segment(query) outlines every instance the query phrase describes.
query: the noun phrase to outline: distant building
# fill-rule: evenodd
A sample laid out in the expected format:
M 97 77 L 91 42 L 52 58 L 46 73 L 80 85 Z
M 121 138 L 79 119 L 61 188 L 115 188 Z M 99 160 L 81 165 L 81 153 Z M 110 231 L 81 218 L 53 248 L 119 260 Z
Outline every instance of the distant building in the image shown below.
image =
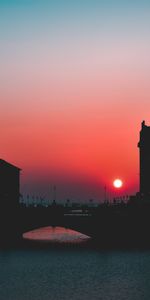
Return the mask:
M 21 169 L 1 159 L 0 160 L 0 207 L 11 208 L 9 209 L 17 207 L 19 203 L 20 187 L 20 171 Z
M 145 195 L 150 194 L 150 126 L 145 125 L 145 121 L 143 121 L 141 125 L 142 125 L 140 133 L 140 140 L 138 144 L 140 157 L 140 194 L 141 194 Z

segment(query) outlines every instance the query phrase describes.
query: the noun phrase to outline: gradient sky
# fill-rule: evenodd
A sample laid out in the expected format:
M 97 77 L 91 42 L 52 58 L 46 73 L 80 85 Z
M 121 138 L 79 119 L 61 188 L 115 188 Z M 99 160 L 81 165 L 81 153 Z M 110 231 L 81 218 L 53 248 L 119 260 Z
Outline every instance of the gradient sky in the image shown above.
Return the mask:
M 109 194 L 113 194 L 112 181 L 117 177 L 122 178 L 124 182 L 124 187 L 120 193 L 129 194 L 138 191 L 139 166 L 137 145 L 141 123 L 143 119 L 150 125 L 150 39 L 149 31 L 150 25 L 150 1 L 80 0 L 48 0 L 0 0 L 0 122 L 0 157 L 22 168 L 21 183 L 21 191 L 25 193 L 42 194 L 51 196 L 51 186 L 56 183 L 58 199 L 69 198 L 79 200 L 93 198 L 102 199 L 104 195 L 104 188 L 106 184 Z

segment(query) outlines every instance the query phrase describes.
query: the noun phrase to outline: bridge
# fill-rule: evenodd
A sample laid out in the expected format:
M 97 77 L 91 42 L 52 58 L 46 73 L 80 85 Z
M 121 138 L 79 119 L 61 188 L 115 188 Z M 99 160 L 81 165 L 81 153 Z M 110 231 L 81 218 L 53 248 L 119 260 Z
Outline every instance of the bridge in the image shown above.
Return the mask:
M 23 233 L 39 228 L 49 226 L 60 226 L 78 231 L 92 237 L 96 236 L 100 230 L 100 227 L 98 230 L 98 220 L 95 213 L 92 209 L 77 209 L 67 208 L 63 206 L 58 205 L 54 206 L 52 205 L 48 207 L 37 206 L 39 207 L 30 206 L 32 207 L 19 207 L 15 209 L 10 210 L 6 209 L 0 212 L 0 234 L 3 239 L 20 238 L 22 237 Z
M 105 245 L 113 246 L 118 244 L 124 246 L 130 244 L 136 245 L 138 243 L 146 243 L 150 244 L 149 240 L 145 238 L 145 233 L 148 234 L 150 226 L 150 208 L 145 210 L 144 206 L 138 207 L 125 204 L 115 205 L 103 205 L 105 204 L 95 207 L 91 207 L 84 209 L 77 209 L 67 208 L 63 206 L 54 206 L 52 205 L 48 207 L 19 207 L 15 209 L 0 211 L 0 236 L 1 242 L 5 242 L 21 240 L 23 233 L 27 232 L 31 230 L 47 226 L 59 226 L 72 229 L 89 236 L 99 244 L 104 246 Z

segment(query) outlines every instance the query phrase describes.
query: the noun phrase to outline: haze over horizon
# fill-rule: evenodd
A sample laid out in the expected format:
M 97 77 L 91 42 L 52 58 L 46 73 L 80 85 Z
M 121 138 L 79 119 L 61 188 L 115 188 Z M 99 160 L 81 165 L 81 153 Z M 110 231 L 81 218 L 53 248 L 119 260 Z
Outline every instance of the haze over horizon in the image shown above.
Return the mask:
M 0 53 L 0 97 L 1 101 L 0 120 L 0 134 L 1 138 L 0 157 L 16 165 L 22 169 L 21 182 L 21 192 L 26 193 L 47 195 L 51 196 L 52 185 L 57 185 L 57 197 L 62 199 L 69 198 L 78 200 L 91 198 L 100 199 L 104 198 L 104 186 L 108 186 L 108 191 L 112 196 L 115 192 L 112 186 L 114 178 L 121 178 L 124 184 L 122 189 L 118 194 L 128 194 L 135 193 L 139 188 L 139 158 L 137 144 L 139 140 L 139 133 L 142 119 L 150 126 L 150 87 L 149 83 L 150 73 L 150 38 L 149 34 L 150 22 L 150 1 L 126 1 L 110 0 L 106 1 L 88 0 L 73 1 L 61 0 L 54 1 L 40 0 L 0 0 L 0 36 L 1 40 Z

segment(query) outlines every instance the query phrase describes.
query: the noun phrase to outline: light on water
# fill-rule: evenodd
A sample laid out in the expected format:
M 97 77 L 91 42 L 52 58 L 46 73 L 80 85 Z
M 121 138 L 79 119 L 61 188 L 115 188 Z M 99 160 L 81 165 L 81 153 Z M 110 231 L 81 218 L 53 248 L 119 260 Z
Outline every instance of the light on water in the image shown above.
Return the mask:
M 48 226 L 50 227 L 46 227 L 37 229 L 27 232 L 23 234 L 23 238 L 29 240 L 41 241 L 45 242 L 58 243 L 81 243 L 86 241 L 90 239 L 90 237 L 76 231 L 62 227 L 56 227 Z

